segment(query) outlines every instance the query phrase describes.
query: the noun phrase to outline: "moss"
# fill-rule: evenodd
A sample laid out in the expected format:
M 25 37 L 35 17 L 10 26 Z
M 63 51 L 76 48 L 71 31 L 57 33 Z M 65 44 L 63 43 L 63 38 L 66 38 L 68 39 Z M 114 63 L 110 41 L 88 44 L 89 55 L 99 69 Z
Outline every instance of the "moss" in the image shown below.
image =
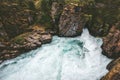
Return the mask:
M 85 16 L 86 21 L 91 21 L 92 19 L 92 15 L 88 14 L 83 14 L 84 18 Z
M 50 14 L 52 13 L 50 12 L 51 10 L 52 1 L 50 0 L 41 0 L 43 1 L 40 0 L 40 4 L 42 5 L 40 5 L 41 17 L 40 19 L 36 21 L 36 24 L 40 24 L 46 27 L 51 28 L 53 27 L 53 23 L 52 18 Z
M 90 5 L 94 3 L 94 0 L 65 0 L 66 5 L 67 4 L 74 3 L 80 4 L 78 5 L 81 6 Z
M 93 36 L 101 36 L 99 37 L 106 36 L 108 34 L 110 27 L 110 25 L 102 20 L 103 19 L 99 17 L 95 17 L 93 18 L 89 21 L 88 21 L 87 25 L 86 25 L 90 32 Z
M 28 7 L 29 9 L 34 11 L 35 10 L 36 10 L 35 6 L 33 1 L 28 1 Z
M 18 44 L 23 44 L 25 40 L 24 39 L 23 37 L 19 36 L 20 37 L 15 37 L 17 38 L 13 41 Z
M 38 11 L 39 15 L 38 16 L 40 17 L 36 17 L 36 22 L 35 20 L 36 24 L 41 24 L 41 25 L 46 27 L 44 28 L 50 29 L 48 28 L 53 29 L 55 29 L 55 26 L 58 25 L 59 19 L 62 12 L 60 9 L 57 14 L 55 16 L 55 23 L 54 23 L 52 18 L 51 15 L 51 10 L 52 4 L 53 2 L 57 2 L 59 4 L 64 5 L 64 3 L 65 5 L 64 0 L 39 0 L 35 2 L 35 6 Z
M 29 35 L 30 33 L 29 31 L 28 33 L 24 33 L 12 39 L 11 42 L 14 43 L 18 44 L 23 45 L 25 41 L 25 37 Z
M 113 25 L 115 25 L 119 20 L 120 22 L 120 11 L 119 6 L 120 8 L 119 3 L 120 1 L 116 0 L 115 1 L 111 0 L 102 0 L 104 1 L 100 0 L 95 0 L 95 4 L 91 5 L 88 6 L 88 5 L 84 7 L 84 13 L 90 15 L 92 15 L 92 18 L 88 21 L 87 26 L 93 35 L 100 36 L 104 36 L 108 34 L 109 28 Z
M 79 0 L 65 0 L 66 5 L 67 4 L 72 3 L 77 3 L 81 1 Z

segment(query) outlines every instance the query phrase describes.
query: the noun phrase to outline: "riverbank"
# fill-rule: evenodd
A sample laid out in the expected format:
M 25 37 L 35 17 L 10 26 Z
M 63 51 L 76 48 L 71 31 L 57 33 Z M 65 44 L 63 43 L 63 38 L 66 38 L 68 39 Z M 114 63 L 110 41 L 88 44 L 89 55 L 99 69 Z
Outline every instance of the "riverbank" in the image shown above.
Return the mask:
M 55 80 L 99 80 L 102 76 L 106 74 L 107 72 L 106 66 L 111 60 L 101 54 L 102 50 L 101 47 L 102 43 L 102 39 L 98 38 L 96 38 L 90 35 L 87 29 L 84 29 L 82 34 L 79 36 L 73 38 L 53 36 L 52 42 L 48 44 L 46 44 L 36 49 L 21 55 L 18 57 L 8 61 L 6 61 L 2 64 L 0 66 L 0 79 L 3 80 L 12 80 L 14 79 L 19 80 L 23 79 L 21 80 L 50 80 L 48 79 Z
M 105 80 L 119 80 L 119 68 L 120 62 L 119 64 L 120 50 L 120 17 L 119 15 L 120 11 L 119 6 L 120 8 L 119 1 L 115 0 L 116 1 L 110 1 L 104 0 L 106 1 L 102 1 L 94 0 L 96 1 L 91 0 L 85 1 L 69 1 L 65 0 L 57 1 L 49 1 L 42 0 L 30 1 L 24 0 L 26 1 L 18 0 L 10 0 L 12 1 L 6 0 L 1 0 L 0 3 L 0 11 L 1 9 L 0 16 L 0 63 L 4 62 L 3 61 L 11 59 L 16 57 L 25 52 L 27 52 L 31 50 L 41 46 L 42 44 L 51 42 L 52 36 L 53 34 L 58 35 L 64 37 L 74 37 L 80 35 L 81 35 L 83 28 L 87 27 L 89 31 L 92 36 L 99 37 L 103 38 L 103 43 L 102 47 L 103 51 L 102 53 L 109 58 L 111 58 L 117 61 L 117 65 L 114 65 L 111 69 L 109 73 L 102 79 Z

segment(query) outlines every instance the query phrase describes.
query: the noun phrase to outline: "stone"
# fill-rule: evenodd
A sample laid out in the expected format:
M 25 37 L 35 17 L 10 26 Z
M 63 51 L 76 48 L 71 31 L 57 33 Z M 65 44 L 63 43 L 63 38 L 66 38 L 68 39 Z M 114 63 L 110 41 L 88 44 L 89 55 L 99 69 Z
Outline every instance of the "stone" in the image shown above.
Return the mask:
M 86 21 L 84 16 L 83 15 L 81 11 L 80 6 L 77 6 L 71 5 L 70 4 L 68 5 L 65 7 L 64 6 L 63 12 L 60 17 L 59 26 L 59 36 L 63 36 L 68 37 L 76 36 L 81 34 L 84 26 L 85 26 Z
M 0 42 L 0 49 L 5 49 L 6 47 L 4 44 Z
M 116 58 L 120 57 L 120 30 L 118 29 L 114 26 L 110 29 L 110 30 L 108 35 L 104 37 L 103 38 L 103 43 L 102 47 L 103 51 L 103 54 L 110 58 Z
M 107 69 L 110 70 L 115 66 L 115 65 L 120 64 L 120 57 L 116 59 L 111 61 L 107 66 Z
M 33 19 L 35 15 L 32 15 L 36 13 L 35 12 L 29 9 L 27 4 L 29 3 L 25 1 L 21 2 L 23 3 L 21 5 L 20 2 L 15 0 L 13 1 L 3 0 L 5 1 L 0 1 L 0 8 L 1 14 L 0 12 L 0 17 L 2 17 L 0 20 L 0 25 L 1 23 L 4 25 L 2 25 L 5 30 L 7 34 L 7 35 L 10 39 L 22 33 L 23 33 L 29 29 L 26 29 L 30 26 L 28 25 L 32 25 L 33 21 Z M 2 31 L 4 31 L 3 29 Z M 1 30 L 0 32 L 1 34 Z M 26 11 L 27 10 L 29 11 Z
M 108 64 L 107 69 L 109 69 L 109 72 L 100 80 L 120 80 L 120 56 L 118 59 L 114 60 L 110 63 Z
M 42 34 L 40 40 L 43 44 L 51 42 L 52 38 L 51 34 L 44 34 L 43 36 Z
M 34 43 L 37 44 L 38 46 L 42 46 L 40 45 L 43 43 L 39 42 Z

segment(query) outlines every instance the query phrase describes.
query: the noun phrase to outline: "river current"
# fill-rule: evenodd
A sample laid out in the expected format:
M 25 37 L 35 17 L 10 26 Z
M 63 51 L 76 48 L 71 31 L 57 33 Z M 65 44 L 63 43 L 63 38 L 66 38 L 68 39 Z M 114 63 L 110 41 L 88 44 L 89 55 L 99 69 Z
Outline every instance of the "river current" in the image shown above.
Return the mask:
M 87 29 L 84 29 L 82 35 L 77 37 L 71 38 L 67 38 L 54 36 L 51 43 L 43 45 L 42 47 L 38 48 L 27 53 L 21 55 L 14 59 L 13 59 L 6 61 L 0 65 L 0 80 L 98 80 L 108 72 L 106 69 L 106 66 L 111 60 L 107 58 L 101 54 L 102 50 L 101 47 L 102 43 L 102 39 L 100 38 L 95 38 L 90 35 Z

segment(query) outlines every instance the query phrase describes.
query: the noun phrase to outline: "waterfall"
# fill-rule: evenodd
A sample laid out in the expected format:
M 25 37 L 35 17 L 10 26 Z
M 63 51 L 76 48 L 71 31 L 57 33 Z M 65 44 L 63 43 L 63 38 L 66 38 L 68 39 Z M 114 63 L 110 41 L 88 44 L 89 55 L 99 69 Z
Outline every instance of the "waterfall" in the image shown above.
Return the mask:
M 0 65 L 0 80 L 98 80 L 109 71 L 106 70 L 106 66 L 111 60 L 107 58 L 101 54 L 102 50 L 101 47 L 102 43 L 102 39 L 100 38 L 95 38 L 90 35 L 87 29 L 84 29 L 82 35 L 74 38 L 66 38 L 62 37 L 54 36 L 52 41 L 50 44 L 46 44 L 39 48 L 35 50 L 33 50 L 27 53 L 23 54 L 16 58 L 11 60 L 6 61 Z

